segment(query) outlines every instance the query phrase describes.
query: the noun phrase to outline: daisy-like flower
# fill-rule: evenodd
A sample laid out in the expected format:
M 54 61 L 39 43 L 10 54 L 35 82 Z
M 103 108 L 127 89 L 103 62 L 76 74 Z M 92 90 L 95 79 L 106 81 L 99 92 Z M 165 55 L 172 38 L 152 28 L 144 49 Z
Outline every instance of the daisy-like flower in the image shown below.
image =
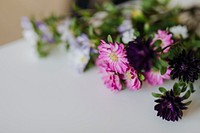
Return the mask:
M 98 47 L 99 51 L 99 57 L 98 57 L 99 59 L 104 61 L 108 63 L 112 71 L 114 71 L 114 72 L 122 74 L 127 71 L 128 67 L 128 61 L 126 57 L 126 52 L 124 48 L 124 45 L 122 44 L 114 43 L 116 44 L 111 43 L 109 44 L 102 40 L 100 46 Z
M 172 70 L 170 74 L 172 78 L 173 79 L 178 78 L 179 80 L 183 80 L 185 82 L 193 82 L 198 79 L 198 78 L 200 74 L 200 59 L 197 59 L 194 55 L 193 51 L 189 51 L 187 54 L 185 50 L 181 52 L 181 54 L 176 57 L 172 60 L 169 60 L 169 63 L 170 67 Z
M 131 41 L 135 40 L 136 38 L 136 36 L 134 34 L 135 30 L 133 29 L 126 31 L 122 33 L 122 42 L 126 44 Z
M 185 39 L 188 37 L 188 30 L 186 26 L 185 26 L 177 25 L 179 26 L 174 26 L 170 28 L 170 33 L 171 31 L 176 38 L 181 38 L 181 36 L 184 40 Z
M 110 90 L 117 91 L 122 90 L 122 86 L 121 82 L 120 75 L 116 73 L 111 70 L 109 64 L 102 60 L 98 59 L 96 61 L 96 65 L 100 68 L 100 72 L 102 75 L 102 79 L 107 88 L 112 89 Z
M 122 90 L 122 86 L 121 81 L 119 75 L 113 72 L 106 71 L 108 72 L 104 72 L 103 75 L 102 80 L 103 80 L 105 85 L 110 89 L 115 91 L 119 91 Z
M 170 79 L 170 74 L 171 70 L 169 69 L 167 69 L 166 73 L 164 75 L 160 75 L 162 74 L 158 71 L 154 71 L 152 70 L 150 71 L 145 73 L 145 77 L 148 84 L 155 86 L 156 85 L 162 85 L 163 84 L 165 79 Z
M 156 106 L 155 104 L 154 110 L 158 111 L 157 112 L 157 116 L 159 116 L 168 121 L 177 121 L 182 118 L 183 114 L 183 110 L 186 110 L 187 108 L 187 104 L 185 103 L 183 103 L 184 98 L 179 96 L 180 95 L 175 95 L 174 91 L 172 90 L 166 92 L 158 99 L 154 101 L 158 104 Z
M 137 38 L 133 41 L 129 42 L 127 47 L 126 49 L 127 53 L 127 57 L 130 64 L 134 69 L 139 70 L 149 71 L 151 68 L 153 64 L 153 59 L 156 58 L 156 54 L 154 50 L 152 49 L 150 45 L 151 43 L 151 39 L 146 40 L 141 38 Z
M 155 43 L 157 40 L 161 40 L 162 41 L 161 46 L 163 48 L 167 47 L 168 46 L 169 46 L 175 42 L 172 40 L 172 34 L 170 34 L 166 31 L 162 30 L 158 30 L 157 34 L 155 34 L 154 38 L 151 44 Z M 170 48 L 166 48 L 164 51 L 164 52 L 168 52 Z
M 136 70 L 135 70 L 131 67 L 130 67 L 127 72 L 124 73 L 123 78 L 125 81 L 127 87 L 131 90 L 139 90 L 141 87 L 141 82 L 138 77 Z

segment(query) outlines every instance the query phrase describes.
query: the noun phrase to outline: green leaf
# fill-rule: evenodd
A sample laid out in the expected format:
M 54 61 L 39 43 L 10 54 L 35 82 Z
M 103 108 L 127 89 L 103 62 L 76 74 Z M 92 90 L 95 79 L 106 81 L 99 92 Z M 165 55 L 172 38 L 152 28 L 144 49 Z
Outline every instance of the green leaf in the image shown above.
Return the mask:
M 164 87 L 160 87 L 159 90 L 161 93 L 165 93 L 167 91 Z
M 118 35 L 115 42 L 121 43 L 121 37 L 119 36 Z
M 186 106 L 191 104 L 192 103 L 192 99 L 191 101 L 189 101 L 183 104 L 187 105 Z
M 134 34 L 137 38 L 138 37 L 140 36 L 140 32 L 136 31 L 135 30 Z
M 168 65 L 168 63 L 164 60 L 160 59 L 160 62 L 163 67 L 167 67 Z
M 181 98 L 186 99 L 188 99 L 190 97 L 191 91 L 189 89 L 184 96 Z
M 162 76 L 163 75 L 166 73 L 167 69 L 167 67 L 162 67 L 160 71 Z
M 145 77 L 144 75 L 140 73 L 139 75 L 138 75 L 140 80 L 142 81 L 146 78 Z
M 193 83 L 189 83 L 189 87 L 192 94 L 193 93 L 195 92 L 194 88 Z
M 89 36 L 94 36 L 93 27 L 91 26 L 89 26 Z
M 107 41 L 113 43 L 113 41 L 111 35 L 108 35 L 107 37 Z
M 177 83 L 175 83 L 173 87 L 174 94 L 177 96 L 178 95 L 180 95 L 181 91 L 180 87 L 179 89 L 179 84 Z
M 154 93 L 153 91 L 152 96 L 156 98 L 160 98 L 162 95 L 163 94 Z
M 181 92 L 185 92 L 187 88 L 187 85 L 186 85 L 182 87 Z
M 159 47 L 161 45 L 162 41 L 161 40 L 157 40 L 153 45 L 153 47 Z

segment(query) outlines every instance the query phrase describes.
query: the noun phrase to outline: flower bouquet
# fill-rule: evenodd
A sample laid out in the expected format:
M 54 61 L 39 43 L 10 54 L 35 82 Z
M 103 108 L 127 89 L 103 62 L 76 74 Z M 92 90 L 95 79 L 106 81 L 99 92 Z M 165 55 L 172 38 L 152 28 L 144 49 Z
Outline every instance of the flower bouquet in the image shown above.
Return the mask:
M 187 100 L 195 90 L 193 84 L 200 76 L 200 8 L 196 7 L 192 7 L 185 9 L 178 7 L 169 7 L 170 0 L 144 0 L 142 1 L 135 1 L 116 6 L 111 3 L 106 3 L 101 6 L 97 5 L 95 9 L 81 9 L 74 6 L 74 15 L 69 17 L 58 17 L 52 16 L 41 21 L 37 21 L 33 19 L 23 18 L 22 23 L 23 33 L 26 38 L 35 44 L 39 55 L 43 57 L 48 55 L 52 49 L 52 45 L 65 45 L 67 52 L 72 55 L 74 64 L 79 72 L 83 72 L 96 65 L 99 67 L 103 82 L 111 91 L 120 91 L 128 88 L 131 90 L 140 90 L 144 82 L 154 86 L 161 86 L 165 80 L 176 80 L 172 88 L 159 87 L 160 93 L 151 93 L 156 99 L 156 104 L 154 108 L 158 116 L 167 121 L 177 121 L 183 117 L 183 110 L 186 110 L 191 101 Z

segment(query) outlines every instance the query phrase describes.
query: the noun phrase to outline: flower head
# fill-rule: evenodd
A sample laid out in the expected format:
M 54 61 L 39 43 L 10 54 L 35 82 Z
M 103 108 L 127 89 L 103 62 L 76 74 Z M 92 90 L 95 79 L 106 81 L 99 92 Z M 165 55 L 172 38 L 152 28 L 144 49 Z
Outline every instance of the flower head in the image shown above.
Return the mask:
M 135 40 L 136 39 L 136 35 L 135 37 L 134 32 L 135 32 L 134 29 L 132 29 L 127 31 L 126 31 L 122 33 L 122 42 L 126 44 L 131 41 Z
M 131 90 L 139 90 L 141 87 L 141 82 L 138 77 L 136 70 L 135 70 L 131 67 L 129 67 L 128 71 L 124 73 L 123 78 L 125 81 L 127 87 Z
M 156 56 L 156 54 L 154 50 L 150 47 L 151 39 L 148 39 L 147 41 L 143 39 L 139 38 L 136 39 L 136 40 L 129 42 L 127 47 L 126 49 L 127 53 L 127 57 L 129 62 L 132 67 L 134 67 L 134 69 L 138 70 L 142 70 L 149 71 L 151 68 L 153 64 L 153 60 Z
M 102 39 L 100 46 L 98 47 L 99 51 L 99 57 L 98 57 L 99 59 L 104 61 L 110 65 L 108 66 L 112 69 L 111 70 L 117 73 L 123 74 L 127 69 L 128 67 L 128 61 L 126 57 L 126 52 L 124 48 L 124 45 L 122 44 L 114 43 L 116 44 L 111 43 L 109 44 L 105 42 Z
M 181 119 L 183 115 L 183 110 L 186 110 L 187 108 L 185 103 L 183 103 L 184 98 L 176 95 L 175 94 L 173 90 L 171 90 L 166 92 L 158 99 L 154 101 L 158 104 L 156 106 L 155 104 L 154 110 L 158 111 L 157 112 L 157 116 L 159 116 L 168 121 L 178 121 L 178 119 Z
M 198 77 L 200 74 L 200 59 L 196 59 L 194 56 L 192 51 L 189 51 L 187 54 L 185 50 L 183 50 L 181 54 L 178 54 L 180 55 L 176 57 L 172 60 L 169 60 L 169 63 L 170 67 L 172 70 L 170 74 L 172 78 L 172 79 L 179 78 L 179 80 L 183 80 L 185 82 L 193 82 L 198 79 Z
M 69 53 L 70 57 L 70 60 L 71 58 L 74 66 L 72 67 L 75 67 L 78 71 L 80 73 L 84 72 L 85 69 L 90 59 L 90 47 L 83 47 L 85 48 L 81 47 L 70 47 Z
M 55 42 L 53 35 L 49 28 L 45 23 L 38 21 L 36 24 L 38 29 L 41 31 L 42 35 L 42 40 L 45 42 L 50 43 L 50 44 Z
M 103 78 L 104 83 L 109 89 L 117 91 L 122 90 L 122 86 L 119 75 L 113 72 L 106 71 L 108 72 L 104 72 L 103 75 L 102 80 Z
M 155 34 L 155 36 L 152 42 L 152 44 L 158 40 L 161 40 L 162 41 L 161 46 L 163 48 L 164 48 L 171 45 L 171 43 L 172 45 L 174 41 L 172 39 L 172 34 L 170 34 L 166 31 L 162 30 L 158 30 L 157 34 Z M 169 48 L 168 48 L 164 50 L 164 52 L 168 52 L 169 50 Z
M 160 75 L 162 74 L 158 71 L 154 71 L 152 70 L 150 71 L 145 73 L 145 75 L 147 83 L 149 83 L 149 84 L 154 86 L 157 85 L 162 85 L 164 83 L 164 79 L 170 79 L 170 74 L 171 70 L 169 69 L 167 69 L 166 73 L 164 75 Z
M 170 33 L 171 31 L 176 38 L 181 38 L 181 36 L 184 40 L 185 39 L 188 37 L 188 30 L 186 26 L 185 26 L 177 25 L 179 26 L 174 26 L 170 28 Z

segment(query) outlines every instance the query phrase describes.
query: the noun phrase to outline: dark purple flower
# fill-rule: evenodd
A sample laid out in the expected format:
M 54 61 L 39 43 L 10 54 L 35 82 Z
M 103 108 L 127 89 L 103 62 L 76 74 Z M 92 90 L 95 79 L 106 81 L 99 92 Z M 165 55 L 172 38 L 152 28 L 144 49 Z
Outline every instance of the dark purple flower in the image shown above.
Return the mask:
M 198 78 L 200 74 L 200 59 L 196 59 L 194 56 L 193 52 L 191 51 L 187 53 L 186 52 L 184 49 L 181 54 L 178 54 L 180 55 L 176 57 L 172 60 L 169 60 L 169 63 L 170 67 L 172 70 L 170 74 L 172 79 L 179 78 L 179 80 L 183 80 L 185 82 L 193 82 L 198 79 Z
M 140 70 L 149 71 L 151 68 L 153 64 L 153 60 L 156 56 L 156 52 L 152 49 L 150 45 L 152 40 L 150 39 L 146 40 L 141 38 L 137 38 L 136 40 L 129 42 L 127 48 L 126 47 L 128 62 L 129 60 L 130 65 L 136 69 L 136 70 Z
M 181 102 L 185 99 L 182 97 L 180 97 L 175 95 L 173 90 L 169 90 L 171 91 L 168 91 L 162 95 L 159 99 L 158 99 L 154 101 L 158 104 L 156 106 L 155 104 L 154 110 L 158 111 L 157 112 L 157 116 L 159 116 L 168 121 L 177 121 L 182 118 L 183 114 L 183 110 L 186 110 L 187 109 L 186 105 L 188 104 Z

